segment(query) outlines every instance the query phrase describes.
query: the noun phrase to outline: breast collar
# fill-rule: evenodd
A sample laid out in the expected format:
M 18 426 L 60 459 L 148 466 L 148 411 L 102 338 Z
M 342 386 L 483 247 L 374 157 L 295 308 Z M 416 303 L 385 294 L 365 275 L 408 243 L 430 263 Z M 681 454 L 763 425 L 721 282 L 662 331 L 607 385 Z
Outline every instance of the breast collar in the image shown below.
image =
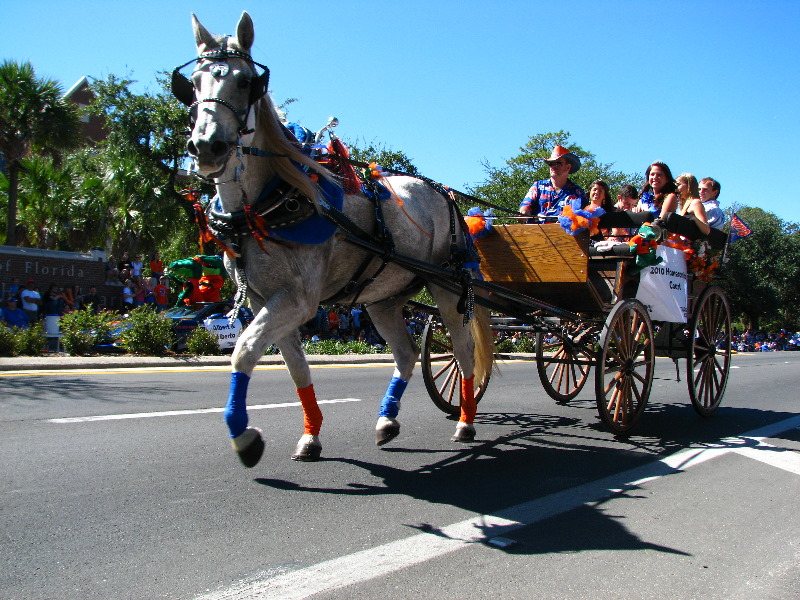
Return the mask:
M 206 211 L 208 219 L 209 228 L 218 236 L 232 237 L 252 234 L 248 221 L 248 212 L 262 219 L 263 224 L 270 230 L 275 230 L 304 221 L 312 216 L 316 211 L 313 202 L 281 178 L 276 176 L 268 182 L 257 199 L 246 209 L 229 213 L 223 211 L 218 195 L 210 202 Z
M 223 211 L 218 196 L 210 202 L 205 211 L 208 229 L 221 240 L 235 240 L 249 236 L 255 237 L 260 243 L 266 240 L 274 242 L 288 241 L 309 244 L 320 244 L 330 238 L 335 232 L 337 225 L 318 211 L 313 201 L 304 195 L 296 188 L 277 176 L 268 182 L 256 201 L 250 205 L 243 198 L 244 210 L 228 213 Z M 325 206 L 331 206 L 338 210 L 342 210 L 344 195 L 342 188 L 331 181 L 320 177 L 319 187 L 322 193 L 321 203 Z

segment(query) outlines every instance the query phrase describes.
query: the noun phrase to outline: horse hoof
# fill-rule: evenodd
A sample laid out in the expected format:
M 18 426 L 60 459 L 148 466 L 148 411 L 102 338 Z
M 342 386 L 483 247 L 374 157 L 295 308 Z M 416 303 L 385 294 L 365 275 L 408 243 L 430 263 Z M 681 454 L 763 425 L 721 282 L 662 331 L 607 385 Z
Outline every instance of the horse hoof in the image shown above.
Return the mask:
M 231 440 L 233 448 L 239 457 L 243 465 L 248 468 L 254 467 L 259 461 L 263 453 L 265 446 L 260 430 L 256 428 L 248 428 L 242 434 Z
M 322 446 L 318 437 L 310 434 L 304 434 L 299 441 L 295 451 L 291 458 L 293 460 L 307 462 L 318 461 L 321 455 Z
M 462 422 L 458 422 L 457 424 L 455 433 L 451 439 L 451 441 L 456 442 L 466 443 L 475 441 L 476 430 L 472 424 Z
M 380 417 L 376 426 L 376 445 L 381 446 L 396 438 L 400 432 L 400 423 L 395 419 L 384 417 Z

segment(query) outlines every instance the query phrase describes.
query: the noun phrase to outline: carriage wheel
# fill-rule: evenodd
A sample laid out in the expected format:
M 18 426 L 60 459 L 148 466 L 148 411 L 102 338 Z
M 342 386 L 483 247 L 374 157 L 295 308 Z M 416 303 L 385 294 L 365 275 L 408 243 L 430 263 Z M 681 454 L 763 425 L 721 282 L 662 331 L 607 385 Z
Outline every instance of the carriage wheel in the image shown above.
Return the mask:
M 728 299 L 718 286 L 709 286 L 701 295 L 697 302 L 691 322 L 690 349 L 687 361 L 687 378 L 690 398 L 696 411 L 704 417 L 710 416 L 718 407 L 724 394 L 729 374 L 731 354 L 731 313 Z
M 604 424 L 617 434 L 627 434 L 634 427 L 644 410 L 649 397 L 654 371 L 655 350 L 652 323 L 645 307 L 638 300 L 626 299 L 614 305 L 605 322 L 600 337 L 601 346 L 595 374 L 595 387 L 598 412 Z
M 544 389 L 550 397 L 559 402 L 566 402 L 576 397 L 583 387 L 588 378 L 592 358 L 582 343 L 574 343 L 572 337 L 563 333 L 548 334 L 550 338 L 557 338 L 549 342 L 545 340 L 545 335 L 541 333 L 536 333 L 536 362 L 538 374 Z
M 441 410 L 451 416 L 460 416 L 461 384 L 462 378 L 455 359 L 451 341 L 444 324 L 434 317 L 430 316 L 423 333 L 421 344 L 421 362 L 423 378 L 426 388 L 434 404 Z M 475 402 L 479 403 L 488 385 L 490 377 L 488 373 L 483 382 L 477 383 L 474 388 Z

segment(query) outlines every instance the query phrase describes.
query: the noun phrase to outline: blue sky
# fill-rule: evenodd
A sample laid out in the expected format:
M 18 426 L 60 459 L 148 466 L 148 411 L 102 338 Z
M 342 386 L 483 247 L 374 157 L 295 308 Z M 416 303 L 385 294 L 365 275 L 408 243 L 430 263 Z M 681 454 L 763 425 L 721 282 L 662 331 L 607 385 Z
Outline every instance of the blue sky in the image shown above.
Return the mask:
M 624 173 L 642 173 L 653 160 L 664 160 L 676 175 L 684 171 L 720 180 L 722 207 L 734 204 L 760 206 L 787 221 L 800 222 L 799 194 L 786 183 L 800 164 L 800 51 L 796 42 L 800 21 L 800 3 L 795 0 L 616 1 L 529 2 L 518 0 L 458 0 L 377 2 L 260 0 L 248 3 L 209 1 L 68 2 L 7 2 L 0 23 L 1 59 L 30 60 L 40 77 L 56 78 L 67 89 L 83 75 L 102 78 L 111 73 L 136 79 L 141 89 L 155 90 L 154 73 L 184 63 L 195 54 L 189 14 L 193 12 L 214 33 L 233 33 L 242 10 L 248 10 L 255 23 L 254 59 L 271 67 L 270 89 L 277 103 L 294 96 L 288 117 L 316 130 L 332 115 L 340 119 L 338 134 L 348 140 L 375 141 L 405 152 L 424 175 L 461 190 L 485 179 L 484 160 L 497 167 L 516 154 L 532 134 L 568 130 L 573 141 Z

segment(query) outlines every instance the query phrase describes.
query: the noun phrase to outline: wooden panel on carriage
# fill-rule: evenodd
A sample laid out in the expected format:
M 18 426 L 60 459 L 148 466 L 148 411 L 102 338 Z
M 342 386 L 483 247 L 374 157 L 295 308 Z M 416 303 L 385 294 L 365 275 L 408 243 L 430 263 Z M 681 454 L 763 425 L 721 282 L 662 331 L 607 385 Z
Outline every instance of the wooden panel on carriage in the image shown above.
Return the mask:
M 588 253 L 588 236 L 570 236 L 557 224 L 527 224 L 523 225 L 496 225 L 488 235 L 476 241 L 476 247 L 481 258 L 481 271 L 487 281 L 564 309 L 579 312 L 598 310 L 599 297 L 589 282 Z
M 588 238 L 569 236 L 558 224 L 530 225 L 498 225 L 493 228 L 489 235 L 476 241 L 476 246 L 481 257 L 481 269 L 486 280 L 500 285 L 548 282 L 549 283 L 583 283 L 587 280 Z

